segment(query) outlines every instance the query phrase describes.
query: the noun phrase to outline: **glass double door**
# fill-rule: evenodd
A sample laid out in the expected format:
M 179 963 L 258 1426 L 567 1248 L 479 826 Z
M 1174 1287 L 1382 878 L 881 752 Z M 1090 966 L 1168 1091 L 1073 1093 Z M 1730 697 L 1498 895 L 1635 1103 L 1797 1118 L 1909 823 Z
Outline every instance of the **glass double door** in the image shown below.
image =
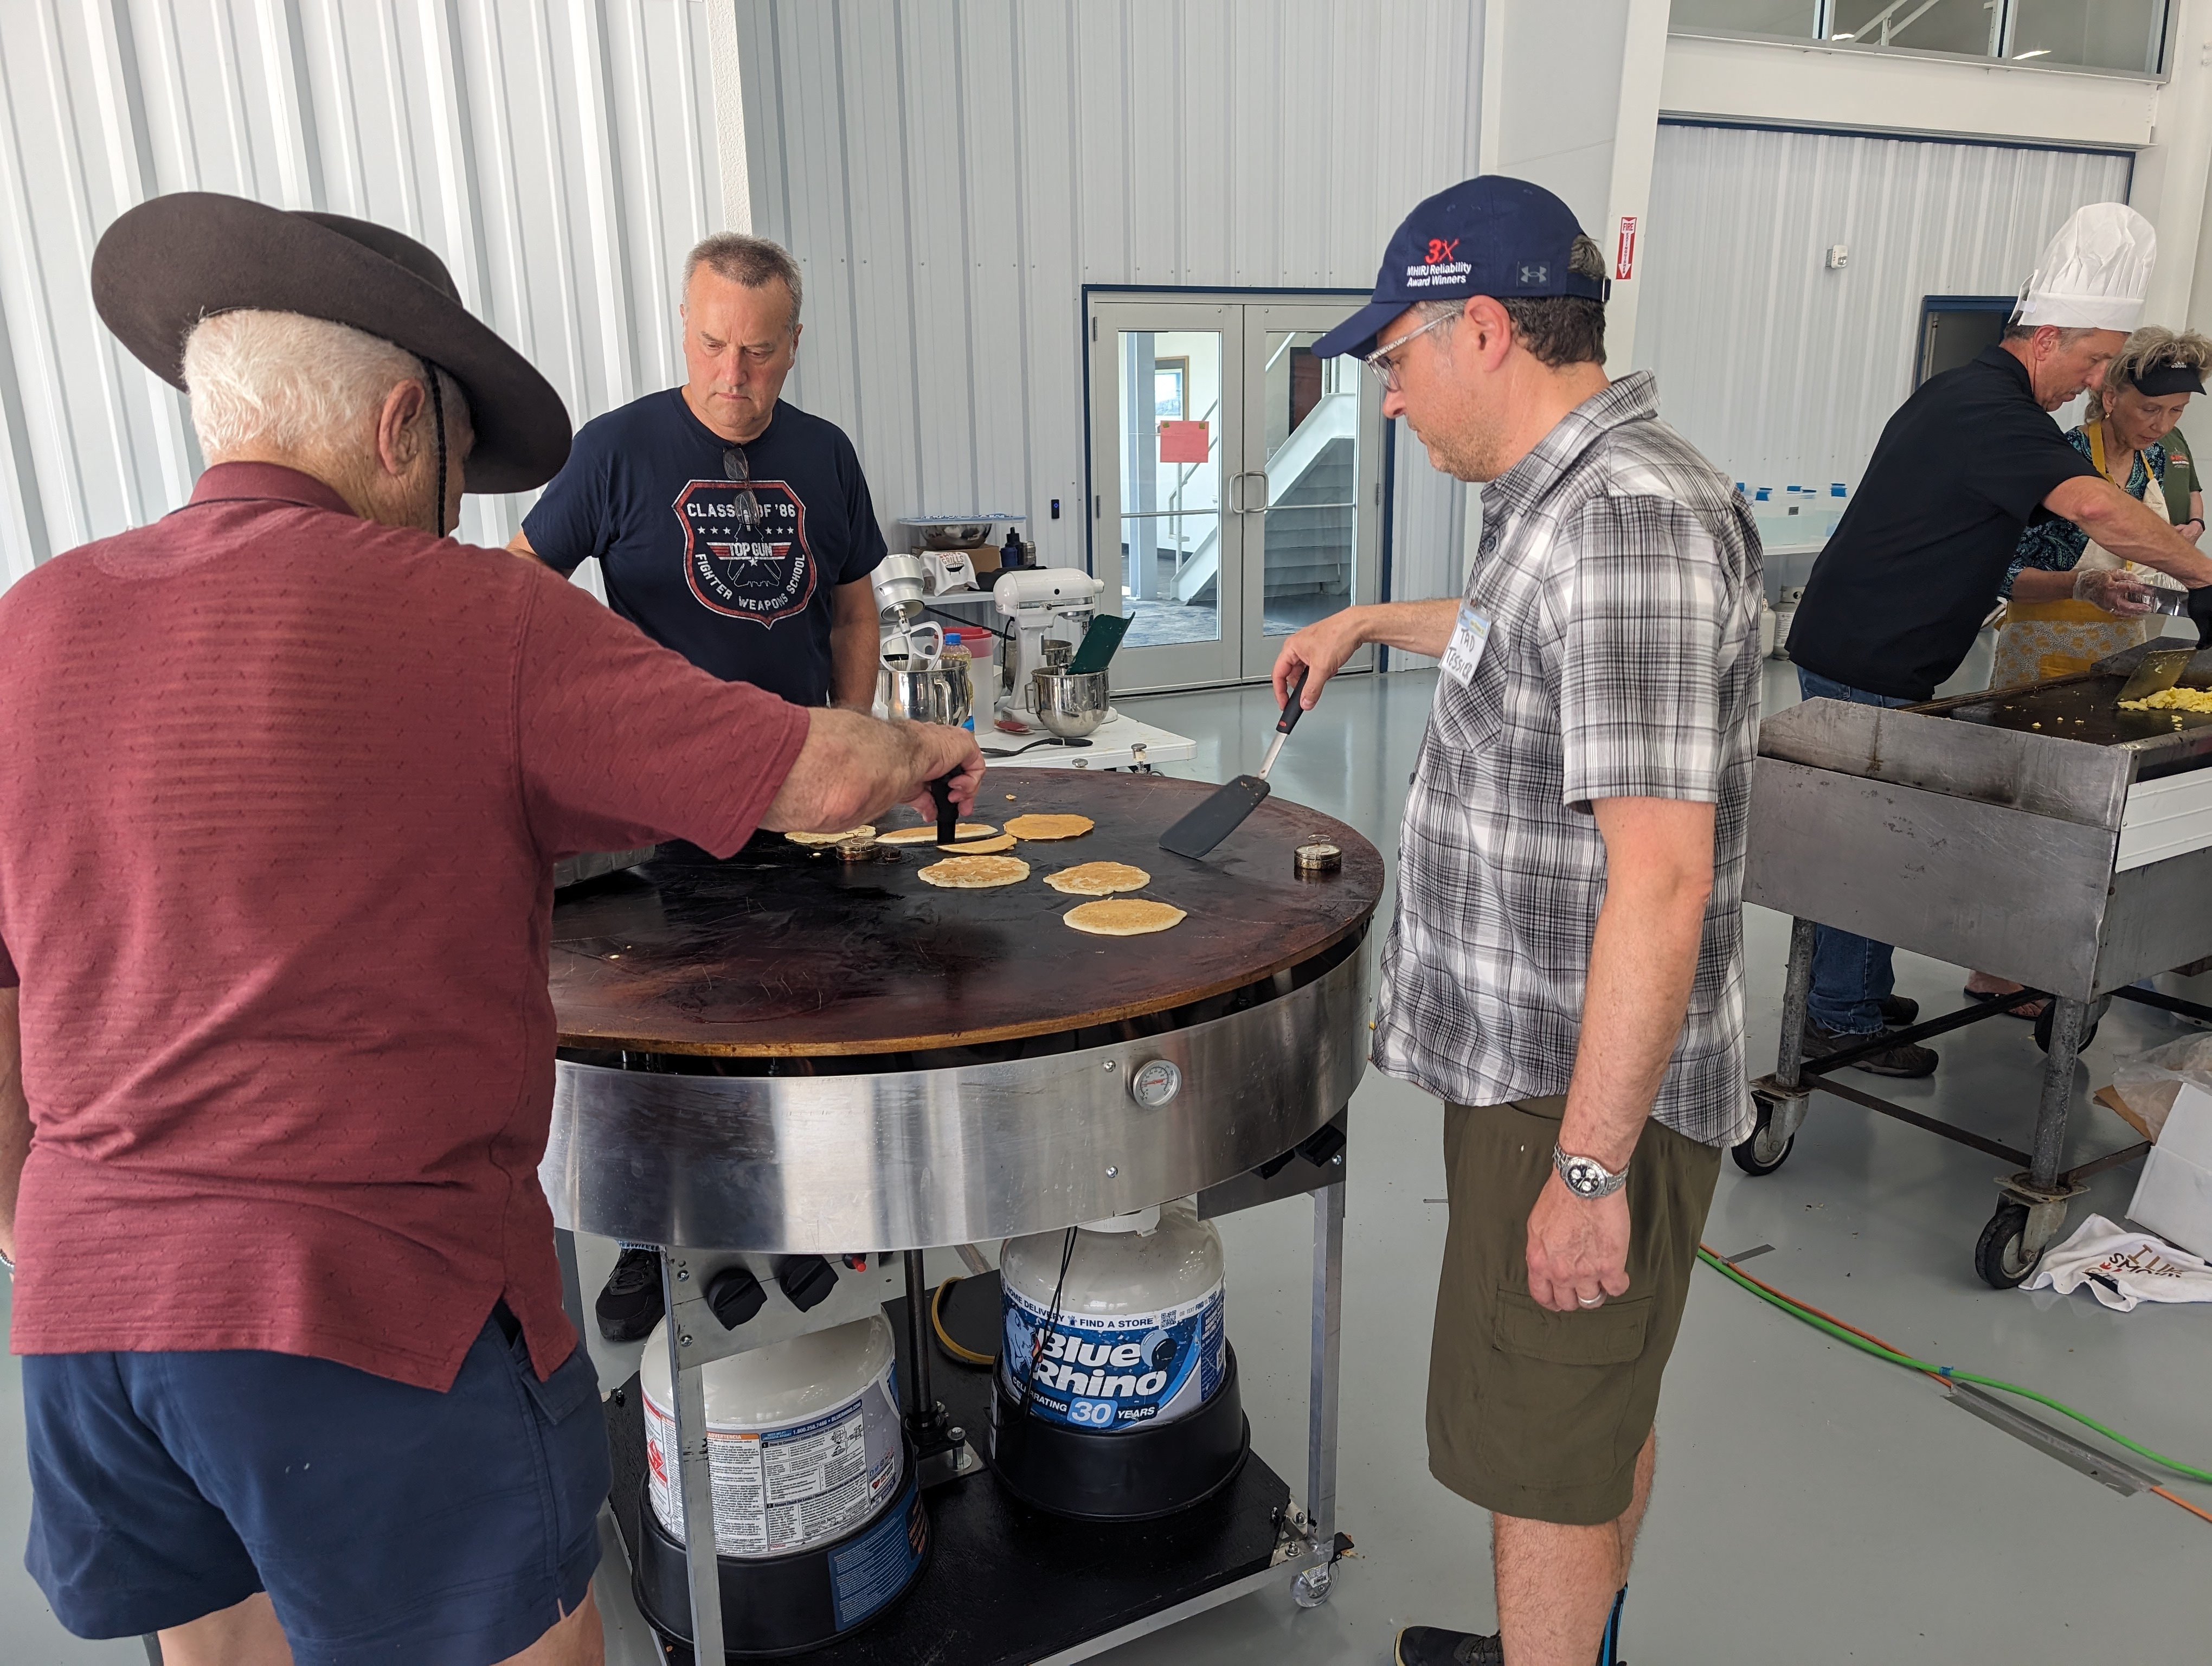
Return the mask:
M 1112 685 L 1122 692 L 1200 686 L 1267 678 L 1285 635 L 1347 605 L 1375 599 L 1382 508 L 1380 390 L 1353 358 L 1318 359 L 1311 346 L 1357 302 L 1177 299 L 1097 301 L 1090 321 L 1093 572 L 1107 584 L 1102 600 L 1133 621 L 1113 664 Z M 1346 669 L 1368 669 L 1371 650 L 1364 649 Z

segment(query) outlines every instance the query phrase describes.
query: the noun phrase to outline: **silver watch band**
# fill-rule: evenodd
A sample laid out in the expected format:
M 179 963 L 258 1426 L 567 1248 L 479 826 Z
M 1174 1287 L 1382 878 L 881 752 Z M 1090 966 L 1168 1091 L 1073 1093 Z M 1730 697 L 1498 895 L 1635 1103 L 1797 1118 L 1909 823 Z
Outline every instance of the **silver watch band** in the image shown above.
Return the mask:
M 1554 1169 L 1571 1193 L 1583 1199 L 1594 1200 L 1610 1195 L 1624 1188 L 1627 1177 L 1627 1164 L 1619 1171 L 1608 1170 L 1594 1158 L 1569 1154 L 1556 1142 L 1553 1157 Z

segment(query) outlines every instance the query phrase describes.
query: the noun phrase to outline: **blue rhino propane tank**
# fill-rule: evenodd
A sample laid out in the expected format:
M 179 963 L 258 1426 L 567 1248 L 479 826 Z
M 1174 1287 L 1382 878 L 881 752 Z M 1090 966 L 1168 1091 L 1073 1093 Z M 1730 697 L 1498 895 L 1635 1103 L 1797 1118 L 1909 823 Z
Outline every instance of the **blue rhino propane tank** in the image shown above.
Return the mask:
M 1005 1242 L 1000 1255 L 1003 1337 L 994 1424 L 994 1463 L 1002 1484 L 1038 1506 L 1087 1519 L 1133 1519 L 1166 1513 L 1217 1491 L 1239 1467 L 1249 1440 L 1235 1385 L 1234 1358 L 1224 1333 L 1224 1257 L 1218 1231 L 1185 1200 L 1074 1229 L 1041 1233 Z
M 1224 1370 L 1223 1256 L 1218 1232 L 1184 1201 L 1079 1227 L 1064 1284 L 1060 1272 L 1066 1233 L 1053 1231 L 1007 1241 L 1000 1255 L 1006 1339 L 1001 1357 L 1002 1385 L 1018 1401 L 1035 1359 L 1030 1414 L 1086 1429 L 1115 1432 L 1188 1415 L 1218 1389 Z M 1050 1317 L 1056 1288 L 1060 1300 L 1057 1317 Z

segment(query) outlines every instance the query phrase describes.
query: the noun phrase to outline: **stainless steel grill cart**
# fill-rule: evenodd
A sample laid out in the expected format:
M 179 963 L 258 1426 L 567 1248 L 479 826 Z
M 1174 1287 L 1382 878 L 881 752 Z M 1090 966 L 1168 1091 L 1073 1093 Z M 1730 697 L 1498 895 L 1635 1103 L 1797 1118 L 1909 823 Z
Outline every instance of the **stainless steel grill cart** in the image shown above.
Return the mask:
M 1787 709 L 1764 722 L 1754 769 L 1745 898 L 1794 916 L 1777 1070 L 1752 1083 L 1759 1123 L 1734 1158 L 1747 1173 L 1770 1173 L 1786 1158 L 1814 1088 L 1989 1153 L 2013 1167 L 1996 1180 L 2001 1199 L 1974 1252 L 1977 1272 L 1996 1288 L 2026 1280 L 2091 1176 L 2143 1155 L 2142 1143 L 2063 1169 L 2076 1057 L 2112 998 L 2131 1000 L 2212 1023 L 2212 1008 L 2130 985 L 2212 955 L 2212 714 L 2119 711 L 2116 697 L 2145 648 L 2136 648 L 2075 676 L 1893 709 L 1820 699 Z M 1853 1061 L 1881 1048 L 1940 1035 L 2049 995 L 2036 1035 L 2048 1053 L 2028 1150 L 2021 1150 L 1877 1097 L 1839 1079 Z M 1808 1062 L 1802 1046 L 1815 921 L 2027 985 L 2013 1000 L 1971 1006 Z M 2198 654 L 2182 678 L 2184 686 L 2212 686 L 2212 654 Z
M 1306 1605 L 1327 1600 L 1340 1543 L 1334 1523 L 1346 1105 L 1364 1069 L 1371 981 L 1364 937 L 1383 884 L 1382 857 L 1351 827 L 1273 800 L 1202 862 L 1161 851 L 1156 838 L 1211 789 L 1165 776 L 994 769 L 977 812 L 1079 812 L 1097 825 L 1078 841 L 1022 847 L 1032 879 L 998 890 L 946 893 L 915 878 L 936 853 L 807 851 L 767 835 L 726 863 L 679 847 L 561 901 L 553 915 L 552 986 L 562 1049 L 543 1180 L 558 1226 L 662 1246 L 683 1572 L 660 1615 L 670 1655 L 713 1662 L 732 1639 L 718 1570 L 702 1366 L 750 1346 L 773 1309 L 732 1330 L 716 1318 L 715 1281 L 742 1256 L 902 1253 L 906 1299 L 892 1304 L 906 1430 L 927 1502 L 911 1531 L 933 1558 L 896 1602 L 806 1657 L 827 1666 L 941 1659 L 990 1666 L 1076 1661 L 1254 1590 L 1288 1585 Z M 1314 1224 L 1307 1473 L 1302 1500 L 1253 1452 L 1218 1495 L 1160 1520 L 1102 1523 L 1043 1517 L 1008 1496 L 968 1432 L 989 1427 L 988 1381 L 933 1369 L 921 1250 L 1064 1227 L 1194 1194 L 1208 1216 L 1292 1197 L 1310 1198 Z M 1075 899 L 1045 888 L 1041 871 L 1103 857 L 1141 865 L 1153 878 L 1145 892 L 1189 911 L 1167 935 L 1119 939 L 1085 936 L 1060 922 Z M 629 1383 L 610 1402 L 617 1521 L 636 1560 L 644 1442 Z M 1343 849 L 1340 871 L 1302 877 L 1292 853 L 1316 837 Z

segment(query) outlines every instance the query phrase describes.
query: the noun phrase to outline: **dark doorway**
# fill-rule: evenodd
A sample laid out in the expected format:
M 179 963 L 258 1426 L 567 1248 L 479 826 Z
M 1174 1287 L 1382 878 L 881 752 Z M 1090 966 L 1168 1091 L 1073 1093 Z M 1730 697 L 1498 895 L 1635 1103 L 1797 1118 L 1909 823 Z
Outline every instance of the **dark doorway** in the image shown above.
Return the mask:
M 1914 382 L 1916 387 L 1934 375 L 1972 362 L 1984 349 L 1999 342 L 2006 321 L 2017 302 L 2014 296 L 1930 296 L 1923 299 Z
M 1290 350 L 1290 391 L 1291 406 L 1287 432 L 1295 431 L 1319 402 L 1322 392 L 1322 364 L 1309 347 L 1293 344 Z

